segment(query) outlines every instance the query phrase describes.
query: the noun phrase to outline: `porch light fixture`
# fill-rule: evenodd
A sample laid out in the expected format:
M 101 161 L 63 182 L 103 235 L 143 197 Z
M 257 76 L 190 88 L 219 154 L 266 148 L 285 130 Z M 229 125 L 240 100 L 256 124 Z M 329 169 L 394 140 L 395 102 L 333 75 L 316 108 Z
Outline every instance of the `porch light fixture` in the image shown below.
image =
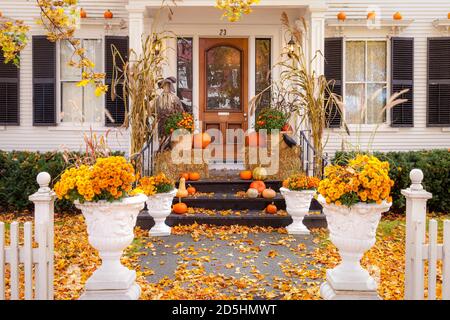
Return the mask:
M 291 58 L 292 58 L 292 57 L 295 52 L 295 44 L 296 44 L 292 36 L 290 40 L 288 43 L 288 57 Z
M 225 11 L 221 17 L 227 17 L 228 21 L 232 22 L 236 22 L 240 20 L 243 14 L 249 14 L 252 12 L 251 5 L 258 4 L 260 0 L 216 0 L 216 7 L 221 10 Z

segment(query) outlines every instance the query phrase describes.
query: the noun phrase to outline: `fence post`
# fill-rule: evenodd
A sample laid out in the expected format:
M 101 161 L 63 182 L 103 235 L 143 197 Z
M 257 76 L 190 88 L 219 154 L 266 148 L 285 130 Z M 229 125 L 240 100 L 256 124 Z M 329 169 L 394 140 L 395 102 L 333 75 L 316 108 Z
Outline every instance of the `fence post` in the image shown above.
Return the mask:
M 48 262 L 46 270 L 46 279 L 47 289 L 45 292 L 41 289 L 38 288 L 38 280 L 36 283 L 36 293 L 43 292 L 37 296 L 37 299 L 44 300 L 53 300 L 54 293 L 53 292 L 54 264 L 54 203 L 56 196 L 54 192 L 48 187 L 52 177 L 46 172 L 42 172 L 37 175 L 36 180 L 40 187 L 37 192 L 28 197 L 34 204 L 35 237 L 36 243 L 37 241 L 41 249 L 43 245 L 47 247 L 46 253 Z M 42 227 L 46 232 L 46 240 L 39 236 L 39 232 Z M 38 276 L 43 276 L 42 274 Z
M 406 197 L 406 226 L 405 279 L 405 288 L 404 299 L 410 300 L 414 298 L 414 292 L 419 291 L 423 293 L 424 282 L 423 265 L 423 261 L 419 262 L 422 263 L 421 274 L 417 275 L 416 279 L 421 279 L 418 284 L 414 282 L 413 267 L 413 261 L 412 261 L 415 242 L 414 231 L 415 226 L 414 225 L 415 222 L 420 222 L 420 229 L 418 232 L 417 241 L 423 244 L 425 240 L 426 216 L 426 204 L 428 199 L 432 198 L 432 194 L 423 189 L 422 183 L 423 177 L 423 172 L 419 169 L 413 169 L 410 173 L 410 178 L 412 183 L 409 188 L 401 190 L 401 193 Z

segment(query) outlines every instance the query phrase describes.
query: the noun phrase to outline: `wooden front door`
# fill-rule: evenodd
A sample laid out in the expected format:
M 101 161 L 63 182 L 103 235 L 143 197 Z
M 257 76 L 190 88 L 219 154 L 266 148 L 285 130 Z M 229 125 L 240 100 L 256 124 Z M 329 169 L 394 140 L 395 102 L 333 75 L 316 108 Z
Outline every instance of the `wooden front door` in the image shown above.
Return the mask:
M 201 38 L 199 44 L 200 78 L 200 107 L 200 119 L 202 122 L 203 131 L 214 132 L 222 132 L 222 139 L 226 139 L 226 135 L 227 129 L 238 129 L 247 130 L 248 96 L 248 39 L 238 38 L 223 38 L 219 39 L 209 38 Z M 226 152 L 225 144 L 217 135 L 213 137 L 213 143 L 224 145 L 223 159 L 230 161 L 234 160 L 234 155 Z M 227 141 L 228 144 L 237 144 L 237 138 L 233 138 L 232 141 Z

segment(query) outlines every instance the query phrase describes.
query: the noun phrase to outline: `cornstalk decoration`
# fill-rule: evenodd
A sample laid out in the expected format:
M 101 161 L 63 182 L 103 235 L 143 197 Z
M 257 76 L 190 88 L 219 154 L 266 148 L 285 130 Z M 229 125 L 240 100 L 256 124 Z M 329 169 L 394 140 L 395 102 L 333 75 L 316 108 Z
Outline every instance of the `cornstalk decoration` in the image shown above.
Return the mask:
M 166 49 L 162 44 L 166 41 L 175 37 L 172 33 L 164 31 L 160 32 L 156 31 L 159 24 L 160 14 L 167 9 L 168 11 L 168 18 L 171 19 L 173 12 L 169 4 L 164 0 L 153 22 L 151 35 L 142 40 L 142 52 L 138 55 L 134 50 L 130 50 L 128 62 L 125 60 L 114 46 L 112 47 L 113 55 L 113 79 L 110 91 L 111 96 L 113 100 L 117 97 L 116 86 L 123 86 L 123 96 L 121 96 L 127 107 L 131 101 L 130 107 L 125 112 L 124 128 L 131 128 L 131 136 L 130 157 L 134 163 L 135 167 L 140 167 L 142 159 L 138 156 L 145 144 L 150 138 L 154 137 L 157 131 L 158 121 L 157 109 L 155 102 L 159 91 L 158 82 L 163 79 L 162 74 L 162 66 L 166 63 L 165 54 Z M 176 6 L 176 1 L 169 1 Z

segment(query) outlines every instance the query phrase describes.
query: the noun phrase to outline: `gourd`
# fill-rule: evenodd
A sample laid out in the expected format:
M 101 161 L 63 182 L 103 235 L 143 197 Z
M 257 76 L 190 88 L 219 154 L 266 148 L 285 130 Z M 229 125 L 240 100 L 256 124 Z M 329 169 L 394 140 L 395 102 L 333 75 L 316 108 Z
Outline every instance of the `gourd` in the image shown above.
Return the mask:
M 374 20 L 376 16 L 376 15 L 375 11 L 372 11 L 368 13 L 367 16 L 367 20 Z
M 176 204 L 172 206 L 174 207 L 172 209 L 174 213 L 179 214 L 183 214 L 187 212 L 187 208 L 188 209 L 186 204 L 181 202 L 181 199 L 178 200 L 180 201 Z
M 254 181 L 250 184 L 250 188 L 253 188 L 257 190 L 259 192 L 257 193 L 262 193 L 266 187 L 263 181 Z
M 252 172 L 248 170 L 244 170 L 246 171 L 241 171 L 240 174 L 240 178 L 243 180 L 251 180 L 252 178 Z
M 194 148 L 199 149 L 201 148 L 204 149 L 211 143 L 211 137 L 208 133 L 204 132 L 205 133 L 199 133 L 194 135 L 193 140 L 193 142 Z
M 276 197 L 276 193 L 273 189 L 269 188 L 264 190 L 263 190 L 262 194 L 263 198 L 270 199 L 272 199 Z
M 403 17 L 402 16 L 400 12 L 396 12 L 393 16 L 393 19 L 396 20 L 402 20 Z
M 273 202 L 272 204 L 269 204 L 266 208 L 266 212 L 270 214 L 276 214 L 278 209 L 277 210 L 276 204 L 275 206 Z
M 80 18 L 87 18 L 87 14 L 85 10 L 82 8 L 80 10 Z
M 189 175 L 189 180 L 194 181 L 196 181 L 200 179 L 200 174 L 197 172 L 190 172 Z
M 195 187 L 192 187 L 190 184 L 189 187 L 187 189 L 189 195 L 193 195 L 197 192 L 196 191 Z
M 259 166 L 260 167 L 256 167 L 253 171 L 253 178 L 256 180 L 265 180 L 267 177 L 267 173 L 266 169 Z
M 108 8 L 108 10 L 104 12 L 104 18 L 107 19 L 111 19 L 113 18 L 113 14 Z
M 247 194 L 248 198 L 257 198 L 259 193 L 257 189 L 253 188 L 250 188 L 247 190 Z
M 346 16 L 345 12 L 342 12 L 342 11 L 338 13 L 337 16 L 338 20 L 340 21 L 344 21 L 346 20 Z
M 185 179 L 184 178 L 180 178 L 179 184 L 178 191 L 176 195 L 176 197 L 181 198 L 186 197 L 188 196 L 188 192 L 186 188 L 185 181 Z

